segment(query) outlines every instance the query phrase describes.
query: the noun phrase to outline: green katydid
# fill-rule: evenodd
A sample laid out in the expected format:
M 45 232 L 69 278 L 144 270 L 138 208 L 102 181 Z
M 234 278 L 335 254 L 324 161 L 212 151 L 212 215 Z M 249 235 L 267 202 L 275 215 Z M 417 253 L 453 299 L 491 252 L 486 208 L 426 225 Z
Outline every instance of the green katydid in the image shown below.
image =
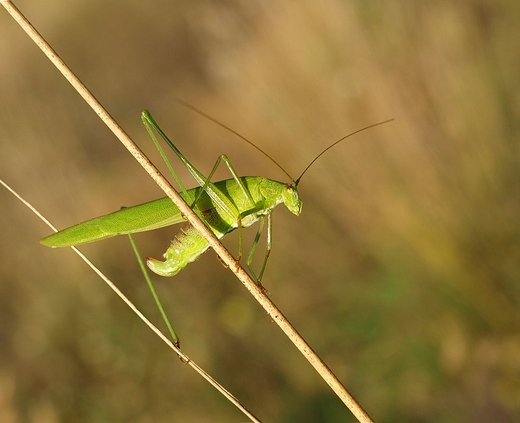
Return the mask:
M 169 169 L 181 190 L 180 195 L 202 219 L 219 239 L 235 229 L 239 229 L 239 258 L 242 252 L 242 228 L 248 227 L 259 220 L 259 227 L 247 259 L 247 266 L 258 282 L 262 279 L 272 245 L 272 213 L 275 207 L 282 203 L 294 214 L 298 216 L 302 209 L 302 202 L 299 197 L 297 187 L 303 175 L 318 158 L 328 150 L 345 139 L 363 130 L 388 122 L 392 119 L 365 127 L 342 138 L 329 146 L 311 161 L 296 181 L 273 159 L 258 147 L 242 136 L 209 116 L 191 106 L 187 105 L 198 113 L 229 130 L 256 148 L 276 164 L 292 180 L 288 184 L 258 176 L 238 176 L 226 155 L 221 155 L 217 160 L 210 174 L 207 178 L 198 171 L 168 138 L 146 109 L 142 114 L 142 120 L 146 129 L 165 159 L 165 157 L 154 134 L 153 129 L 162 137 L 188 169 L 200 186 L 187 191 L 167 161 Z M 185 219 L 170 198 L 166 197 L 124 209 L 80 223 L 44 238 L 40 242 L 44 245 L 52 247 L 62 247 L 80 245 L 123 234 L 147 231 L 185 222 Z M 164 254 L 164 261 L 148 257 L 147 265 L 154 272 L 162 276 L 174 276 L 188 264 L 196 260 L 209 248 L 209 244 L 191 224 L 186 223 L 177 234 Z M 251 266 L 255 249 L 262 232 L 267 217 L 267 232 L 266 251 L 260 273 L 256 276 Z M 211 183 L 211 179 L 222 160 L 231 172 L 233 178 Z

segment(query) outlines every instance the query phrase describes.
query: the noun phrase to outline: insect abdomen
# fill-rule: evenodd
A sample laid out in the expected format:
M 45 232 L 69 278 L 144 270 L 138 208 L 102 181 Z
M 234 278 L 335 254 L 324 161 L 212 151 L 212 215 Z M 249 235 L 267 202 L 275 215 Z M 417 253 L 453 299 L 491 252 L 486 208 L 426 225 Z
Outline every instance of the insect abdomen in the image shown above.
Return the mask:
M 196 260 L 208 249 L 209 245 L 205 239 L 191 224 L 187 223 L 180 230 L 171 242 L 164 255 L 165 262 L 149 257 L 147 260 L 148 267 L 154 272 L 162 276 L 174 276 L 188 264 Z
M 150 257 L 147 260 L 148 267 L 154 272 L 162 276 L 174 276 L 188 264 L 198 259 L 209 247 L 207 240 L 189 223 L 186 223 L 174 237 L 170 245 L 164 254 L 165 261 L 161 261 Z M 202 213 L 204 219 L 214 233 L 219 239 L 234 228 L 226 223 L 218 214 L 215 209 L 211 209 Z

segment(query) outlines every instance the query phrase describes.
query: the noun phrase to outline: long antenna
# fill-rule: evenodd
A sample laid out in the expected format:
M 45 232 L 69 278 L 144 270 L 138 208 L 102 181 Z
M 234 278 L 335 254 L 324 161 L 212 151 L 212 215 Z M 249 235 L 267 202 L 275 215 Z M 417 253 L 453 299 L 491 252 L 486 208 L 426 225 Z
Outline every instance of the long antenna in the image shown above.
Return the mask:
M 308 170 L 323 154 L 336 145 L 348 138 L 354 135 L 371 128 L 388 123 L 394 120 L 393 118 L 370 125 L 355 131 L 341 138 L 327 147 L 316 156 L 307 166 L 295 181 L 288 172 L 273 158 L 259 147 L 242 135 L 194 106 L 182 100 L 177 98 L 177 102 L 227 130 L 240 138 L 256 149 L 269 159 L 285 173 L 296 186 L 298 185 L 303 176 Z
M 177 98 L 177 102 L 206 118 L 237 136 L 249 144 L 260 152 L 269 159 L 289 177 L 291 181 L 295 181 L 290 174 L 274 159 L 268 154 L 259 147 L 242 135 L 209 115 L 198 109 L 196 107 Z
M 300 176 L 296 179 L 295 184 L 297 186 L 303 176 L 307 171 L 317 160 L 319 158 L 326 152 L 333 147 L 344 140 L 356 134 L 371 128 L 393 121 L 393 118 L 381 122 L 370 125 L 355 131 L 341 138 L 337 141 L 330 145 L 317 155 L 309 164 L 303 171 Z

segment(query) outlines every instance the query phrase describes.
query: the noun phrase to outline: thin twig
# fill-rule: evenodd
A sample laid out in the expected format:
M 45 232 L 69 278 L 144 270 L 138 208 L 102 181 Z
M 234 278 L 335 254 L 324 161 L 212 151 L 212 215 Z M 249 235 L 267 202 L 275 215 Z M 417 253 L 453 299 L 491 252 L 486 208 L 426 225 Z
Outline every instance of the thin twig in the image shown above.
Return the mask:
M 222 260 L 243 284 L 266 311 L 272 320 L 277 323 L 287 336 L 360 422 L 365 423 L 373 422 L 372 420 L 329 368 L 307 343 L 270 299 L 265 294 L 261 288 L 247 273 L 188 205 L 173 188 L 123 130 L 111 117 L 103 107 L 66 65 L 35 29 L 10 1 L 0 0 L 8 11 L 77 91 L 147 172 L 158 185 L 179 209 L 186 218 L 204 237 Z
M 254 422 L 260 422 L 250 411 L 245 408 L 241 402 L 228 391 L 218 382 L 200 367 L 188 356 L 165 336 L 151 321 L 147 319 L 131 301 L 125 296 L 109 278 L 105 275 L 80 251 L 75 247 L 71 247 L 74 252 L 104 281 L 147 326 L 165 343 L 173 350 L 184 363 L 190 366 L 221 393 L 232 403 Z M 57 229 L 32 205 L 0 178 L 0 183 L 9 191 L 21 202 L 26 206 L 39 218 L 57 233 Z

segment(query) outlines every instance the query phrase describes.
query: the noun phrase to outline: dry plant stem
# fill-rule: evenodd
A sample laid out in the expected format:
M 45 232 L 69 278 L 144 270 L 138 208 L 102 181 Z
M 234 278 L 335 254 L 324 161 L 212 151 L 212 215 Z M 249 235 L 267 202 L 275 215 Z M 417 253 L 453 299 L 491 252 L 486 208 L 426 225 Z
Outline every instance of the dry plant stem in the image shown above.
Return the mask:
M 187 219 L 207 240 L 210 245 L 222 260 L 250 292 L 266 311 L 273 321 L 275 321 L 309 362 L 360 422 L 368 423 L 373 421 L 338 379 L 289 322 L 281 312 L 265 294 L 261 287 L 253 281 L 247 273 L 185 202 L 141 151 L 81 82 L 64 63 L 55 52 L 10 1 L 0 1 L 13 17 L 47 56 L 102 120 L 123 144 L 165 193 L 175 204 Z
M 113 283 L 110 279 L 106 276 L 82 253 L 75 247 L 71 247 L 74 252 L 117 294 L 138 317 L 164 342 L 172 349 L 173 349 L 182 361 L 191 367 L 220 392 L 232 403 L 254 422 L 261 422 L 241 404 L 239 400 L 235 397 L 213 378 L 193 361 L 182 351 L 177 347 L 150 321 L 141 313 L 138 309 Z M 57 229 L 31 204 L 10 187 L 7 183 L 0 179 L 0 183 L 53 230 L 57 233 Z

